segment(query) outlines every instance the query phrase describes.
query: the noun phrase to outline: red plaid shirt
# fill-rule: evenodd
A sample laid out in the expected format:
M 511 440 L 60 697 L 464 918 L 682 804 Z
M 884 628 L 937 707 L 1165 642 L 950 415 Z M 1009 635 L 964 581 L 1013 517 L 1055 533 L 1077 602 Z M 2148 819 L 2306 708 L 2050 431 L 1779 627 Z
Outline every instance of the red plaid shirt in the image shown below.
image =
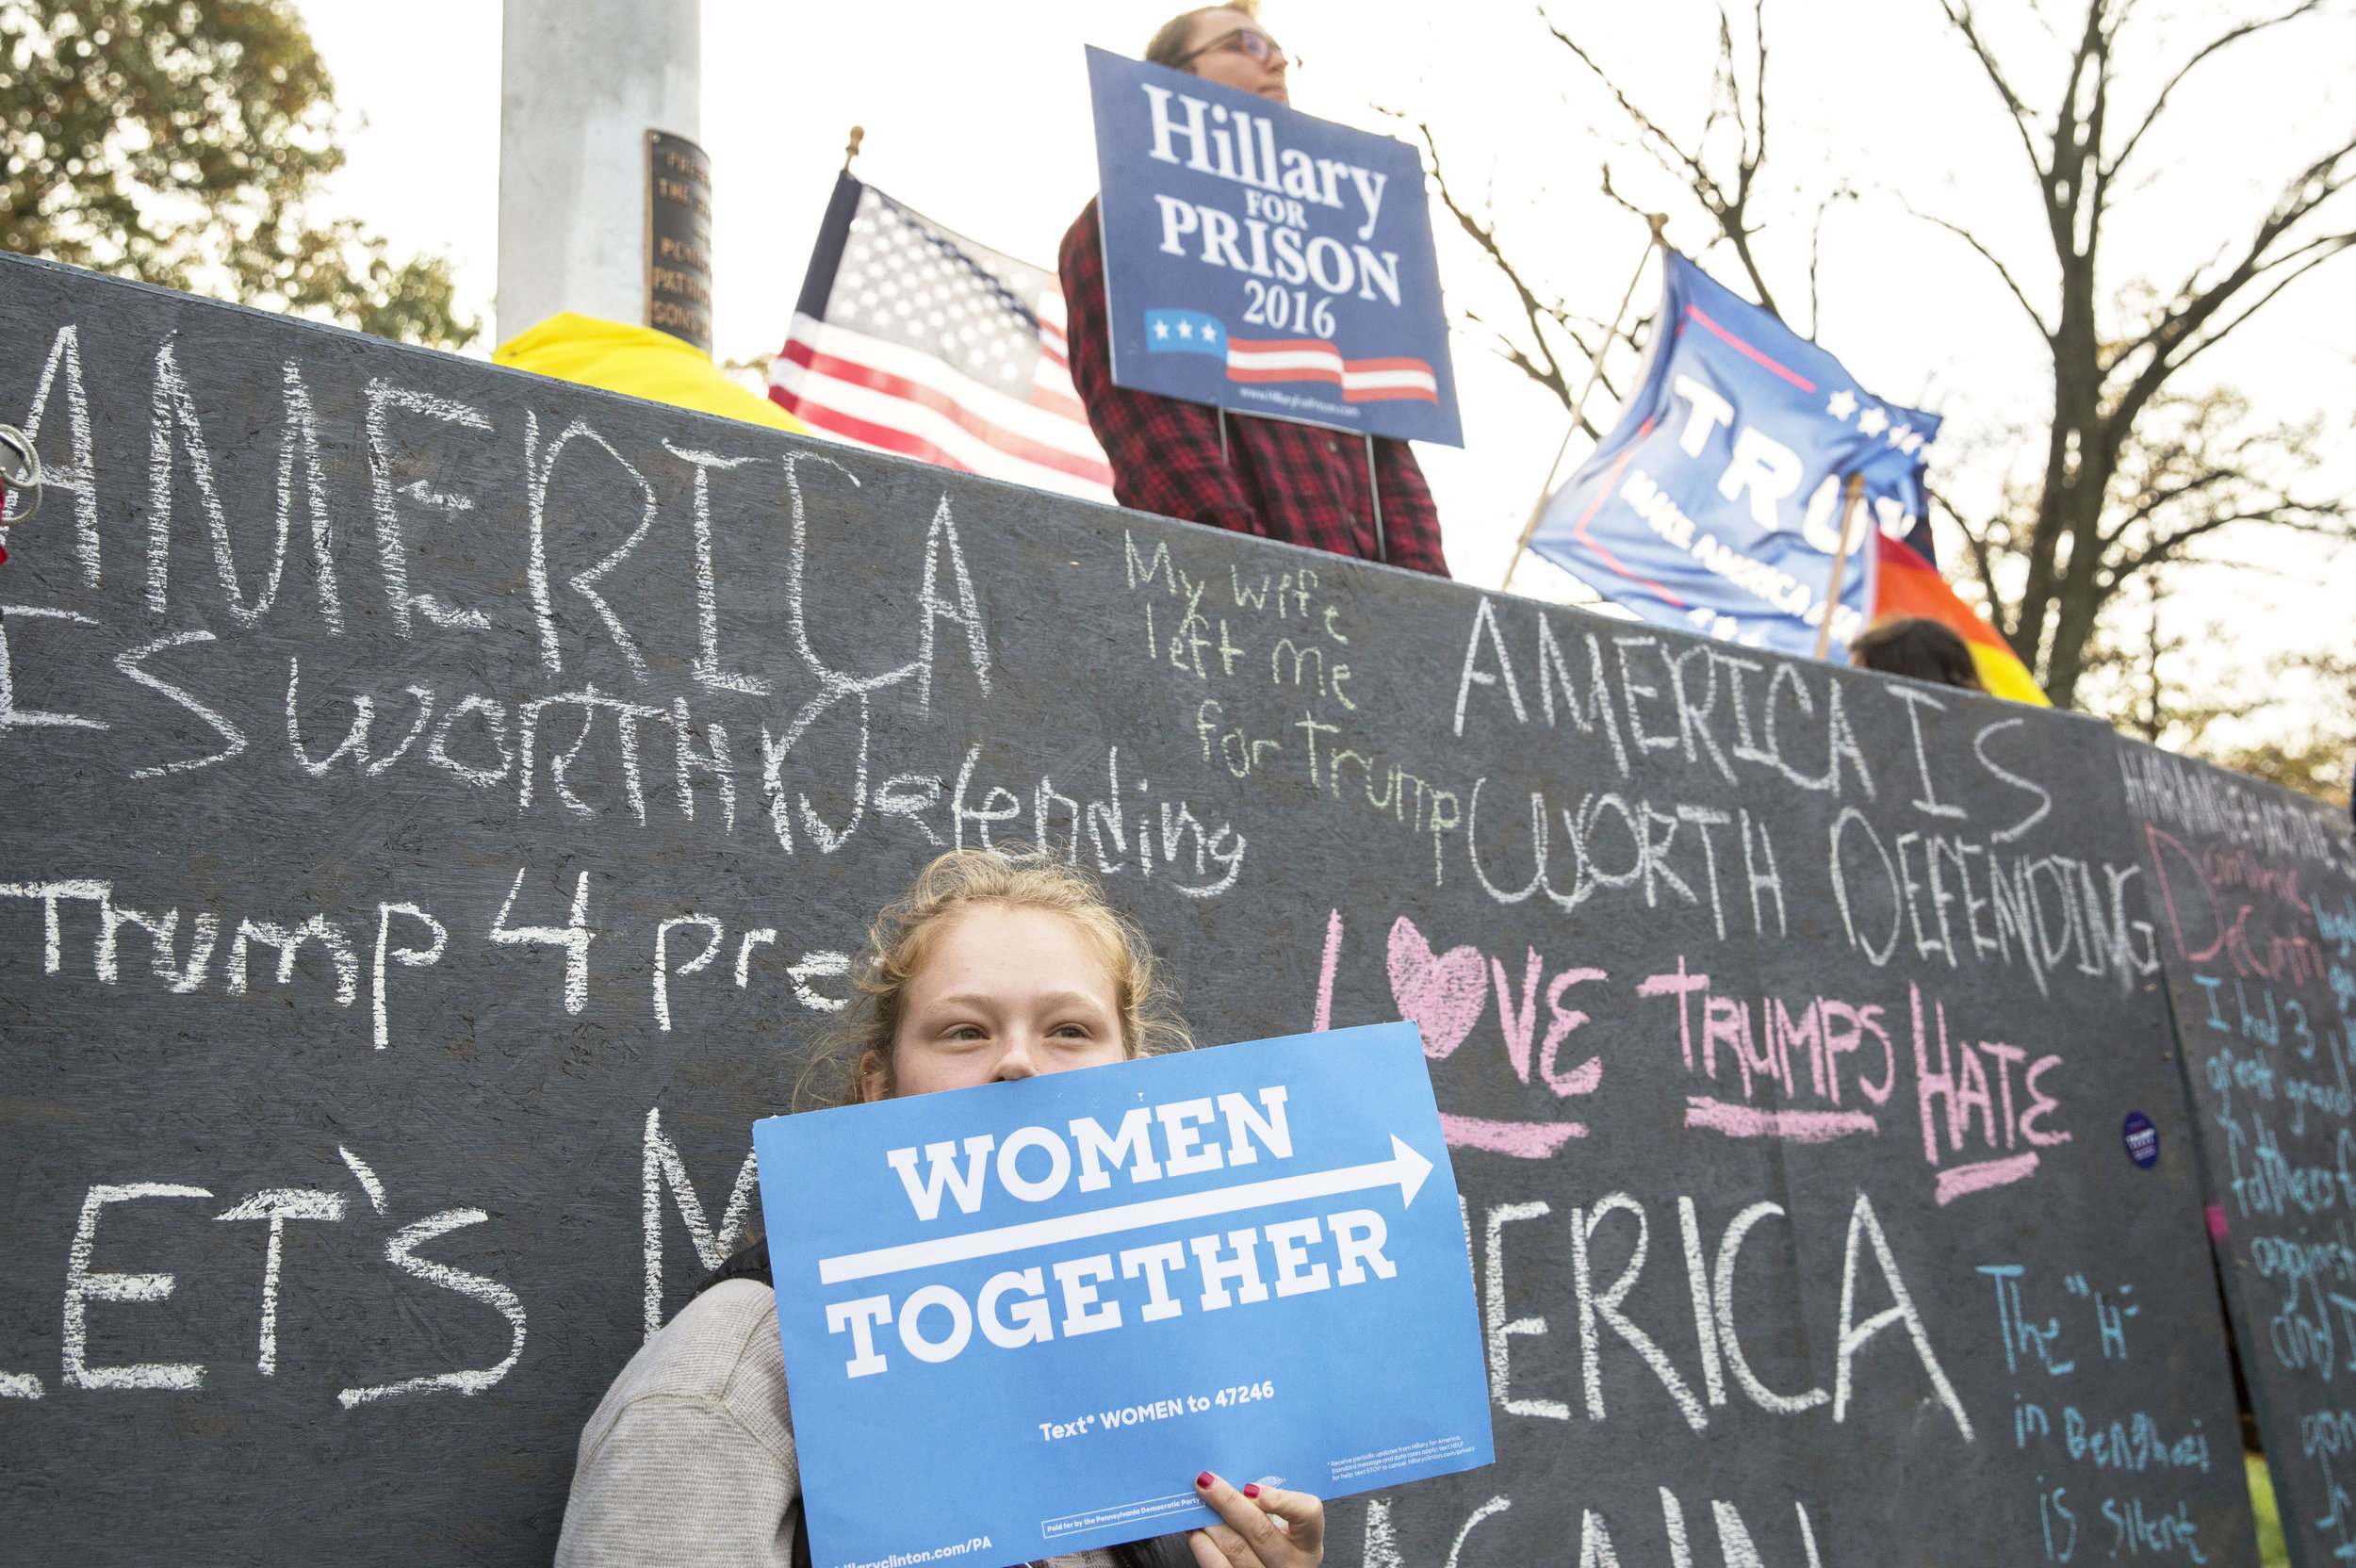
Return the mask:
M 1217 409 L 1120 387 L 1112 382 L 1103 256 L 1096 204 L 1092 200 L 1061 242 L 1059 270 L 1069 316 L 1072 375 L 1113 469 L 1116 499 L 1127 507 L 1448 577 L 1436 511 L 1409 443 L 1386 438 L 1374 441 L 1384 551 L 1378 554 L 1363 437 L 1229 412 L 1226 419 L 1231 457 L 1222 457 Z

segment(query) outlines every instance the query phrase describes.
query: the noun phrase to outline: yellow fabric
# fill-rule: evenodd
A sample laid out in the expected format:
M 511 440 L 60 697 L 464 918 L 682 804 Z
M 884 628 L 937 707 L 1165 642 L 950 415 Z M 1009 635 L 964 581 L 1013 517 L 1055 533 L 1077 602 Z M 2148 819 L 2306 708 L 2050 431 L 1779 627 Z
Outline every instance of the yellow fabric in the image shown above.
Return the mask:
M 2050 700 L 2035 681 L 2020 660 L 2007 651 L 1988 647 L 1975 642 L 1966 642 L 1984 689 L 1993 695 L 2011 700 L 2041 706 L 2051 706 Z
M 807 425 L 767 399 L 756 396 L 730 379 L 692 345 L 658 330 L 562 312 L 498 346 L 494 363 L 587 385 L 808 435 L 813 433 Z

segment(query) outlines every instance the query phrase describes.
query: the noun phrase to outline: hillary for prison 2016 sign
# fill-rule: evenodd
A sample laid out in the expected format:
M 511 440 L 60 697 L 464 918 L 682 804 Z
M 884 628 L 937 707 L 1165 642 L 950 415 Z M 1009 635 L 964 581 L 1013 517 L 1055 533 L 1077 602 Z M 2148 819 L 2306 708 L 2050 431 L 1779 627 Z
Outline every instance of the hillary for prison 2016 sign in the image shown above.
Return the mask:
M 1488 1464 L 1493 1458 L 1487 1386 L 1460 1206 L 1417 1029 L 1393 1023 L 1206 1050 L 981 1087 L 759 1121 L 754 1135 L 814 1561 L 821 1567 L 974 1552 L 989 1563 L 1041 1558 L 1214 1524 L 1189 1482 L 1203 1468 L 1331 1497 Z
M 1315 119 L 1266 99 L 1091 47 L 1088 52 L 1100 172 L 1100 205 L 1114 382 L 1126 387 L 1250 413 L 1376 435 L 1463 445 L 1420 159 L 1405 143 Z

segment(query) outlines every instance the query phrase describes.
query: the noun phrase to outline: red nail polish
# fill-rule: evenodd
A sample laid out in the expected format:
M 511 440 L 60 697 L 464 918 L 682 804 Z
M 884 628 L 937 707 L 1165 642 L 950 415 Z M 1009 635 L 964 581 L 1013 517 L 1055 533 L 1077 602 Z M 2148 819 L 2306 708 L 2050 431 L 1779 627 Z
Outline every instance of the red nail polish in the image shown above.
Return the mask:
M 1199 1474 L 1195 1483 L 1198 1489 L 1207 1489 L 1212 1484 L 1213 1477 L 1208 1471 Z
M 1242 1494 L 1248 1498 L 1257 1498 L 1260 1494 L 1260 1487 L 1255 1483 L 1247 1483 L 1242 1489 Z

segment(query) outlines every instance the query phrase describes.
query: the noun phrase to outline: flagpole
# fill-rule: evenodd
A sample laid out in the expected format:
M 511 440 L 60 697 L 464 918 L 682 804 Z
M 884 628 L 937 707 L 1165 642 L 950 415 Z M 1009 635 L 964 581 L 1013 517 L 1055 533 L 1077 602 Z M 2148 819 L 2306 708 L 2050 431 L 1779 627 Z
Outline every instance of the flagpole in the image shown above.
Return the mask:
M 1860 470 L 1850 475 L 1844 487 L 1839 545 L 1834 557 L 1830 583 L 1818 630 L 1813 658 L 1820 662 L 1824 660 L 1828 650 L 1833 614 L 1840 603 L 1841 580 L 1849 552 L 1852 520 L 1864 488 L 1864 476 Z
M 863 127 L 856 124 L 850 129 L 844 152 L 844 160 L 842 172 L 848 173 L 855 159 L 859 154 L 863 139 L 864 132 Z
M 1374 437 L 1369 433 L 1364 436 L 1367 473 L 1377 551 L 1377 560 L 1387 564 L 1387 549 L 1376 466 Z
M 1620 326 L 1654 249 L 1661 244 L 1668 215 L 1660 213 L 1649 215 L 1650 237 L 1606 336 L 1591 361 L 1591 374 L 1571 407 L 1569 424 L 1546 476 L 1500 584 L 1500 591 L 1509 589 L 1518 564 L 1542 519 L 1552 483 L 1572 437 L 1580 426 L 1584 405 L 1599 380 L 1608 350 L 1619 335 Z

